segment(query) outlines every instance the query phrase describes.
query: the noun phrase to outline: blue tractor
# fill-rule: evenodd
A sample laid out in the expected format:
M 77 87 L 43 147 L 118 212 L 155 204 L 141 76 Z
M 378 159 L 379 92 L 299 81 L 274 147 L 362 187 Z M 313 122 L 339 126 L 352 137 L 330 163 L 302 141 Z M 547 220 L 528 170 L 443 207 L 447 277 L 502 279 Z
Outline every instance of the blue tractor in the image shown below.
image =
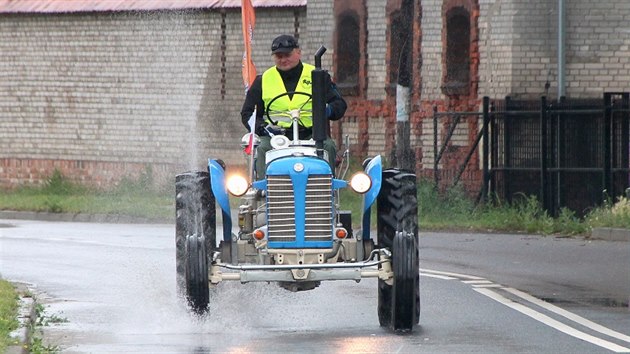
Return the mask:
M 176 176 L 176 270 L 178 291 L 194 314 L 206 314 L 209 310 L 210 290 L 224 281 L 255 282 L 274 282 L 291 291 L 312 290 L 323 281 L 378 278 L 378 316 L 380 325 L 396 331 L 411 332 L 419 321 L 420 303 L 419 286 L 418 219 L 416 177 L 413 173 L 395 168 L 383 169 L 380 155 L 365 161 L 361 170 L 347 180 L 343 179 L 348 169 L 348 146 L 339 169 L 342 178 L 336 178 L 324 150 L 323 141 L 326 137 L 323 92 L 324 75 L 329 74 L 321 68 L 321 56 L 326 50 L 322 46 L 316 54 L 312 96 L 313 140 L 299 140 L 295 123 L 292 142 L 282 135 L 275 135 L 271 141 L 273 149 L 263 156 L 266 162 L 266 176 L 258 181 L 251 167 L 249 180 L 243 176 L 227 173 L 225 164 L 221 160 L 209 159 L 207 171 L 187 172 Z M 364 196 L 359 228 L 353 230 L 351 212 L 340 210 L 339 191 L 347 187 Z M 375 235 L 371 231 L 371 209 L 376 206 L 377 224 Z M 237 211 L 231 211 L 229 194 L 241 200 Z M 287 118 L 295 122 L 304 112 L 283 112 Z M 244 144 L 257 137 L 245 135 Z M 232 224 L 233 215 L 238 221 L 238 226 Z M 218 210 L 221 215 L 221 223 L 217 223 Z

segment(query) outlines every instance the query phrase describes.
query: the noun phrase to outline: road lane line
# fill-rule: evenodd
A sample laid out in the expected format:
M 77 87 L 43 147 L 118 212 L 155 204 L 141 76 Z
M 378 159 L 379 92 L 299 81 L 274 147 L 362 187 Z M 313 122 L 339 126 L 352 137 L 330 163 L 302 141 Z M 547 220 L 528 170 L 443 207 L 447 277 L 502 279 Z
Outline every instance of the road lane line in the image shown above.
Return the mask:
M 462 279 L 479 280 L 485 280 L 485 278 L 474 276 L 457 273 L 448 272 L 433 270 L 428 269 L 420 268 L 420 271 L 425 273 L 429 273 L 441 275 L 449 276 Z
M 492 284 L 492 282 L 488 280 L 462 280 L 462 282 L 468 284 L 472 285 L 479 284 Z
M 505 287 L 504 290 L 532 303 L 544 308 L 549 311 L 555 313 L 579 324 L 598 332 L 617 339 L 630 343 L 630 336 L 620 333 L 596 323 L 559 307 L 539 299 L 533 296 L 513 288 Z
M 490 289 L 478 288 L 473 288 L 473 290 L 515 310 L 523 314 L 548 326 L 571 336 L 617 353 L 630 353 L 630 349 L 605 340 L 588 334 L 578 330 L 554 319 L 546 315 L 536 311 L 528 307 L 503 296 Z
M 477 284 L 471 285 L 475 288 L 503 288 L 503 285 L 499 284 L 492 283 L 490 284 Z
M 429 277 L 446 280 L 456 280 L 457 278 L 441 275 L 425 273 L 421 272 L 420 275 L 425 277 Z

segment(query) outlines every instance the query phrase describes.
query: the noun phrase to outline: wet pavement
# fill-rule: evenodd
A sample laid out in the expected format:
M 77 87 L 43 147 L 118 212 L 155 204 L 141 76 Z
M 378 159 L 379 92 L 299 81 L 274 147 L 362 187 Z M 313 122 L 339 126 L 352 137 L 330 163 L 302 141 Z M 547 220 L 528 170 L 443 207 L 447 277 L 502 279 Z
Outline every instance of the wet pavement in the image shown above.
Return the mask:
M 221 283 L 212 293 L 210 315 L 203 318 L 191 316 L 175 292 L 174 226 L 155 224 L 121 224 L 0 220 L 0 272 L 7 279 L 28 283 L 46 308 L 46 313 L 68 320 L 45 327 L 45 341 L 60 347 L 64 353 L 175 353 L 244 352 L 338 353 L 356 352 L 497 353 L 600 353 L 630 350 L 630 313 L 627 306 L 629 257 L 624 257 L 628 243 L 561 239 L 528 235 L 454 234 L 421 233 L 421 325 L 412 335 L 398 335 L 379 327 L 376 309 L 376 280 L 326 282 L 313 291 L 292 293 L 271 284 Z M 516 297 L 509 289 L 524 291 L 585 319 L 596 322 L 612 332 L 605 334 L 566 318 L 529 300 Z M 573 329 L 567 334 L 563 325 Z

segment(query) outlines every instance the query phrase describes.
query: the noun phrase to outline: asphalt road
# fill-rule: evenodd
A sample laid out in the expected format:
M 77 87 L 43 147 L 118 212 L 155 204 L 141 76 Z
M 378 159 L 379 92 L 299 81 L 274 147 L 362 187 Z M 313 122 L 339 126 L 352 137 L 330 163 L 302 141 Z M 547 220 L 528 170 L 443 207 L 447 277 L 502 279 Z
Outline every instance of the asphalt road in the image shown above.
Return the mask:
M 0 220 L 0 274 L 9 280 L 27 283 L 46 307 L 46 314 L 68 320 L 45 327 L 45 341 L 60 347 L 63 353 L 183 353 L 240 352 L 344 353 L 348 352 L 461 353 L 593 353 L 630 352 L 630 311 L 627 306 L 630 293 L 630 243 L 576 240 L 524 235 L 458 234 L 421 233 L 421 326 L 412 335 L 396 335 L 379 327 L 376 311 L 376 281 L 371 279 L 360 282 L 329 282 L 310 292 L 290 293 L 272 284 L 221 283 L 212 296 L 211 315 L 201 319 L 190 316 L 175 294 L 174 227 L 169 225 L 106 224 Z

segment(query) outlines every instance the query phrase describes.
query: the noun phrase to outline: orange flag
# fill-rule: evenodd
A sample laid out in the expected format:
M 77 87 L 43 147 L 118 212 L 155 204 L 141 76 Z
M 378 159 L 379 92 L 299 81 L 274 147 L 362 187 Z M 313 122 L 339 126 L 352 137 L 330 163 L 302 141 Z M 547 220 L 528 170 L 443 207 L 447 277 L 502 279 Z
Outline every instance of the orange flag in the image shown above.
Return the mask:
M 242 0 L 242 30 L 245 50 L 244 51 L 242 61 L 242 70 L 243 80 L 246 93 L 256 77 L 256 69 L 252 59 L 251 47 L 253 35 L 253 31 L 255 26 L 255 14 L 254 9 L 250 0 Z
M 245 50 L 244 51 L 242 61 L 242 74 L 246 94 L 256 77 L 256 69 L 252 59 L 251 47 L 253 35 L 253 31 L 255 26 L 255 13 L 252 5 L 251 0 L 241 0 L 242 24 L 242 30 Z M 250 129 L 249 142 L 247 147 L 245 147 L 245 153 L 252 156 L 253 150 L 253 139 L 255 128 L 256 112 L 255 109 L 248 122 Z

